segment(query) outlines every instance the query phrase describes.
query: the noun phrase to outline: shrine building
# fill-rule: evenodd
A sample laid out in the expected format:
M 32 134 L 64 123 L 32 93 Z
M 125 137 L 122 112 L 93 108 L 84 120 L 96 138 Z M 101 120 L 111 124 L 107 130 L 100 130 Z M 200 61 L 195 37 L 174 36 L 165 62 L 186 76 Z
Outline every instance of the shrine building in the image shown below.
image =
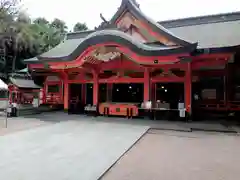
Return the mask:
M 175 112 L 179 110 L 179 102 L 183 104 L 182 108 L 186 117 L 196 116 L 202 112 L 216 112 L 227 113 L 240 111 L 240 83 L 239 79 L 240 49 L 240 12 L 205 16 L 157 22 L 151 19 L 142 12 L 139 5 L 133 0 L 122 0 L 121 5 L 111 19 L 107 20 L 101 15 L 103 23 L 94 30 L 88 31 L 68 33 L 64 41 L 52 49 L 38 56 L 24 61 L 31 72 L 33 78 L 43 86 L 41 100 L 42 104 L 54 106 L 62 106 L 68 113 L 79 113 L 87 110 L 94 111 L 100 115 L 140 116 L 142 111 L 154 112 L 161 111 Z

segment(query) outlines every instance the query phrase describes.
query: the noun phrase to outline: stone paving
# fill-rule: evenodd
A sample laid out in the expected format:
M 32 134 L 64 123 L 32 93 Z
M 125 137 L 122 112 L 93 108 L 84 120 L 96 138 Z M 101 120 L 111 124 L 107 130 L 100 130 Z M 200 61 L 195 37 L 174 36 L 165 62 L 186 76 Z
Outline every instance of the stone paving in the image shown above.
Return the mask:
M 74 120 L 70 120 L 30 129 L 24 131 L 20 131 L 0 137 L 0 179 L 14 180 L 18 180 L 22 179 L 27 180 L 51 180 L 55 179 L 60 180 L 96 180 L 125 152 L 148 130 L 149 126 L 142 126 L 126 124 L 110 123 L 91 121 L 91 119 Z M 63 115 L 60 119 L 64 120 L 66 117 L 71 118 L 71 117 Z M 46 123 L 42 120 L 48 121 L 46 117 L 41 119 L 41 122 Z M 59 116 L 48 116 L 57 118 Z M 33 119 L 28 119 L 33 121 Z
M 183 131 L 187 132 L 196 131 L 210 131 L 223 132 L 227 132 L 231 133 L 236 132 L 240 133 L 240 126 L 231 125 L 226 126 L 225 124 L 229 121 L 225 121 L 223 124 L 222 121 L 209 121 L 189 122 L 189 123 L 178 121 L 151 120 L 147 119 L 131 119 L 112 117 L 90 117 L 82 115 L 68 115 L 67 113 L 59 112 L 46 112 L 48 113 L 44 113 L 36 115 L 26 116 L 26 118 L 16 118 L 19 120 L 23 119 L 27 122 L 31 122 L 31 119 L 35 119 L 36 121 L 40 121 L 42 122 L 37 122 L 42 124 L 44 122 L 49 123 L 55 123 L 64 121 L 69 120 L 87 120 L 89 119 L 93 121 L 111 123 L 127 124 L 131 125 L 150 126 L 151 128 L 164 130 L 168 130 Z M 0 121 L 0 128 L 1 126 L 1 119 Z
M 229 163 L 226 159 L 230 156 L 230 160 L 236 160 L 231 155 L 235 155 L 236 151 L 229 150 L 229 147 L 235 148 L 234 143 L 237 143 L 235 138 L 225 138 L 230 136 L 220 134 L 211 136 L 217 138 L 207 138 L 201 141 L 202 137 L 209 137 L 200 134 L 194 130 L 200 130 L 224 132 L 240 131 L 239 127 L 231 128 L 218 123 L 208 123 L 196 122 L 192 123 L 163 121 L 155 121 L 139 119 L 113 118 L 97 117 L 97 118 L 78 115 L 70 115 L 60 112 L 53 112 L 8 119 L 8 127 L 5 128 L 5 119 L 1 117 L 0 122 L 0 179 L 4 179 L 13 180 L 21 178 L 25 180 L 32 179 L 36 180 L 41 179 L 78 179 L 96 179 L 100 176 L 129 148 L 151 127 L 150 133 L 154 133 L 143 138 L 137 146 L 133 148 L 137 156 L 127 153 L 127 157 L 131 157 L 124 167 L 118 166 L 124 161 L 120 160 L 110 173 L 105 174 L 104 178 L 109 179 L 148 179 L 146 175 L 135 172 L 138 171 L 146 172 L 147 176 L 150 171 L 154 174 L 158 174 L 156 169 L 151 162 L 156 163 L 156 167 L 164 168 L 162 164 L 158 164 L 163 160 L 174 161 L 174 159 L 161 159 L 162 150 L 166 157 L 179 155 L 189 160 L 185 155 L 193 152 L 196 157 L 200 156 L 200 151 L 204 151 L 204 156 L 201 160 L 213 158 L 209 155 L 216 153 L 220 156 L 215 158 L 224 159 L 220 162 Z M 169 133 L 178 133 L 170 136 L 180 136 L 174 140 L 164 135 L 159 136 L 159 130 L 170 130 Z M 182 135 L 201 139 L 194 142 L 186 141 L 180 138 Z M 143 166 L 139 168 L 134 163 L 140 163 L 133 158 L 140 158 L 140 161 L 149 163 L 148 167 Z M 126 171 L 130 163 L 135 168 L 130 172 Z M 206 154 L 205 146 L 213 148 Z M 229 154 L 225 155 L 223 151 L 224 147 Z M 176 168 L 173 164 L 167 168 Z M 239 145 L 236 145 L 236 150 L 240 150 Z M 178 148 L 184 148 L 179 149 L 183 156 L 178 153 Z M 160 179 L 153 176 L 148 176 L 154 179 Z M 168 146 L 170 154 L 166 154 Z M 201 166 L 199 171 L 205 170 Z M 237 172 L 233 167 L 233 174 Z M 160 157 L 157 163 L 154 161 Z M 199 150 L 194 149 L 199 146 Z M 173 145 L 175 143 L 181 146 Z M 180 158 L 180 161 L 185 161 Z M 194 163 L 199 163 L 195 160 Z M 190 167 L 186 166 L 187 170 Z M 192 176 L 191 171 L 189 176 Z M 209 177 L 214 177 L 210 174 Z M 167 175 L 166 178 L 171 177 Z
M 182 131 L 186 132 L 199 131 L 210 131 L 231 133 L 235 133 L 240 132 L 240 128 L 235 126 L 227 126 L 223 125 L 220 121 L 207 121 L 193 122 L 175 121 L 159 120 L 139 119 L 135 119 L 117 118 L 113 118 L 109 117 L 107 118 L 99 116 L 99 117 L 93 119 L 97 121 L 102 121 L 110 123 L 117 123 L 141 125 L 145 125 L 149 126 L 154 129 L 167 130 Z
M 217 133 L 186 132 L 166 131 L 154 130 L 147 134 L 129 151 L 100 179 L 103 180 L 177 180 L 239 180 L 240 174 L 240 165 L 239 167 L 240 158 L 239 154 L 240 150 L 240 137 L 235 135 L 229 135 Z
M 25 130 L 34 128 L 43 126 L 44 125 L 48 125 L 53 124 L 52 122 L 42 121 L 36 118 L 25 118 L 21 117 L 13 118 L 8 118 L 6 123 L 6 119 L 1 117 L 0 118 L 0 136 L 16 132 Z

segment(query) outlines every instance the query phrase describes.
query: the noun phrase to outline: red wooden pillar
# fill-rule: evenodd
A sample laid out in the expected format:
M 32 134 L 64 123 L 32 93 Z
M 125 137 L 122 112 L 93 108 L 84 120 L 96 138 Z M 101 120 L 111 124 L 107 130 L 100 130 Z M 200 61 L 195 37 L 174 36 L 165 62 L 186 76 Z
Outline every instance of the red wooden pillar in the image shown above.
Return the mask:
M 43 100 L 43 104 L 47 103 L 46 102 L 47 86 L 47 82 L 46 84 L 47 78 L 46 76 L 44 85 L 43 90 L 43 98 L 42 96 Z
M 98 74 L 95 70 L 93 73 L 93 105 L 98 105 L 98 101 L 99 89 Z
M 63 81 L 59 81 L 61 82 L 57 84 L 59 87 L 60 94 L 61 98 L 62 101 L 64 97 L 64 82 Z M 68 95 L 69 97 L 71 96 L 69 95 Z
M 150 100 L 150 76 L 149 69 L 147 68 L 145 68 L 144 75 L 144 102 L 146 102 Z
M 67 112 L 69 108 L 69 87 L 68 76 L 65 72 L 63 78 L 64 92 L 64 111 Z
M 9 89 L 9 99 L 10 103 L 9 101 L 10 105 L 12 102 L 12 91 L 13 91 L 11 86 L 11 89 L 8 85 Z
M 107 86 L 107 102 L 111 102 L 112 100 L 112 92 L 113 84 L 112 83 L 108 83 Z
M 186 111 L 190 116 L 192 113 L 192 74 L 191 63 L 187 63 L 187 69 L 185 75 L 184 90 L 185 88 L 185 105 Z
M 229 67 L 228 62 L 225 67 L 224 74 L 224 103 L 226 107 L 228 107 L 229 95 L 229 87 L 230 89 L 229 85 L 230 87 L 229 80 Z
M 84 105 L 86 104 L 86 84 L 82 84 L 81 89 L 81 100 Z

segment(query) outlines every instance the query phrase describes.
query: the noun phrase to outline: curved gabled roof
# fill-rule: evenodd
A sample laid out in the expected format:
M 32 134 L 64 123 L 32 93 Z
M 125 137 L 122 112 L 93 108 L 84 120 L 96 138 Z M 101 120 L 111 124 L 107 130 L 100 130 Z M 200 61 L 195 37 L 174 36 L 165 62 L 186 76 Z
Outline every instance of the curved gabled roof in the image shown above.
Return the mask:
M 178 47 L 174 46 L 170 47 L 164 46 L 153 46 L 142 43 L 135 39 L 131 36 L 121 31 L 115 30 L 103 30 L 92 33 L 85 38 L 79 39 L 71 39 L 67 40 L 51 50 L 37 57 L 38 60 L 46 62 L 47 61 L 57 62 L 60 61 L 69 61 L 77 59 L 85 50 L 92 46 L 104 44 L 104 43 L 122 46 L 126 47 L 133 52 L 142 56 L 165 56 L 173 54 L 189 53 L 195 50 L 197 44 L 191 44 L 187 46 Z M 29 63 L 35 63 L 38 61 L 30 61 L 32 62 L 26 61 Z
M 179 45 L 183 46 L 187 46 L 191 43 L 177 37 L 158 23 L 153 20 L 145 15 L 139 8 L 135 0 L 122 0 L 121 6 L 112 18 L 109 24 L 114 24 L 118 19 L 124 12 L 128 11 L 132 14 L 137 18 L 147 23 L 153 31 L 162 35 L 163 35 Z
M 9 78 L 10 80 L 10 82 L 19 88 L 27 88 L 36 89 L 40 89 L 41 87 L 35 84 L 33 80 L 21 78 L 11 77 Z

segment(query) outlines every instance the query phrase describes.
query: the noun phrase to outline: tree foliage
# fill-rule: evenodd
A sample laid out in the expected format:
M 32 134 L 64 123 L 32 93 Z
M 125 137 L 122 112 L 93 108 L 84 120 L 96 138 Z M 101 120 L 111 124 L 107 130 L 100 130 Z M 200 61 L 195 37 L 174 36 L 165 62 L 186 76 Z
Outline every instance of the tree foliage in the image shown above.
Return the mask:
M 59 30 L 60 33 L 66 33 L 67 31 L 67 27 L 65 22 L 57 18 L 55 18 L 51 23 L 50 25 L 52 25 L 50 26 L 58 30 Z
M 68 30 L 68 28 L 63 20 L 56 18 L 51 22 L 43 17 L 39 17 L 35 19 L 31 19 L 28 14 L 19 10 L 19 0 L 0 0 L 0 73 L 4 73 L 6 74 L 15 70 L 24 68 L 22 61 L 24 59 L 30 58 L 47 51 L 52 48 L 59 44 L 64 38 Z M 88 30 L 87 24 L 78 22 L 74 27 L 74 32 L 79 31 Z
M 46 25 L 50 23 L 48 22 L 50 21 L 46 20 L 47 19 L 43 17 L 39 17 L 37 18 L 32 22 L 35 24 L 44 25 L 45 24 Z
M 83 23 L 77 22 L 74 26 L 73 31 L 75 32 L 80 31 L 84 31 L 88 30 L 88 28 L 86 24 L 87 23 Z
M 4 17 L 6 15 L 13 16 L 17 14 L 18 12 L 18 10 L 19 0 L 1 0 L 0 3 L 0 16 L 1 14 L 0 18 L 2 19 L 2 17 Z
M 43 17 L 39 17 L 33 20 L 24 12 L 19 11 L 19 0 L 0 0 L 0 73 L 6 74 L 10 72 L 15 71 L 15 69 L 20 69 L 25 67 L 21 60 L 25 59 L 30 58 L 47 51 L 52 48 L 59 44 L 63 39 L 67 31 L 67 27 L 65 22 L 57 18 L 50 22 Z

